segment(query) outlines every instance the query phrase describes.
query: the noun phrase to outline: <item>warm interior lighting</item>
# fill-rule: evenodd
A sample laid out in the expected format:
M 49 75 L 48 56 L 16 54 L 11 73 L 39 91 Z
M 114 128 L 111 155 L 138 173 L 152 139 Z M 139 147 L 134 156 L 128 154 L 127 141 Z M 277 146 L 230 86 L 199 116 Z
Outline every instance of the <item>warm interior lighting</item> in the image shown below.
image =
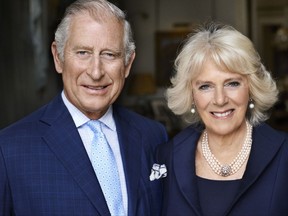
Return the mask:
M 133 75 L 130 82 L 130 87 L 128 91 L 129 94 L 134 95 L 140 96 L 143 95 L 148 95 L 156 93 L 156 86 L 154 76 L 150 73 L 139 73 Z
M 274 43 L 277 49 L 282 50 L 287 50 L 288 48 L 288 7 L 285 7 L 284 10 L 284 23 L 276 32 L 274 40 Z

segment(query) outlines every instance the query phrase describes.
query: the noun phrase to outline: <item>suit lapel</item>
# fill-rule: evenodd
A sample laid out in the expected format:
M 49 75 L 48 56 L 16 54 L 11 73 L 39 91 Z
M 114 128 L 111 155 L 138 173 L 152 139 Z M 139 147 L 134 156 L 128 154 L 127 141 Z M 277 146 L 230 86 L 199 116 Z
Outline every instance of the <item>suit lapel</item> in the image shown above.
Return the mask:
M 91 202 L 96 208 L 100 215 L 110 215 L 109 211 L 104 198 L 102 191 L 95 174 L 79 134 L 71 116 L 65 106 L 60 96 L 48 107 L 47 111 L 41 121 L 47 123 L 50 127 L 47 131 L 43 138 L 47 143 L 58 159 L 63 165 L 75 180 Z
M 193 133 L 193 131 L 187 131 L 190 135 L 182 141 L 175 139 L 176 146 L 174 146 L 173 155 L 175 155 L 174 160 L 173 167 L 178 185 L 181 192 L 193 209 L 196 215 L 201 215 L 201 213 L 198 195 L 197 183 L 195 165 L 195 154 L 196 148 L 200 133 Z
M 229 215 L 231 210 L 242 196 L 256 181 L 273 159 L 284 141 L 284 135 L 279 137 L 279 133 L 275 131 L 265 124 L 253 129 L 253 140 L 251 152 L 245 173 L 241 182 L 240 188 L 232 204 L 228 207 L 226 213 L 223 215 Z M 173 166 L 178 186 L 181 192 L 193 209 L 196 215 L 201 215 L 200 205 L 199 203 L 195 165 L 195 156 L 196 144 L 199 138 L 200 133 L 193 134 L 192 130 L 185 132 L 192 135 L 175 137 L 174 143 L 176 143 L 173 150 L 174 159 Z M 269 137 L 266 137 L 268 133 Z
M 238 193 L 235 199 L 231 205 L 227 210 L 225 215 L 228 215 L 232 208 L 246 191 L 253 185 L 273 159 L 277 153 L 281 146 L 284 141 L 284 136 L 279 136 L 279 134 L 273 130 L 268 126 L 264 124 L 258 127 L 254 128 L 253 135 L 253 140 L 252 147 L 248 162 L 245 173 L 241 182 L 240 188 Z M 269 135 L 269 137 L 266 136 Z
M 119 108 L 115 106 L 113 110 L 114 117 L 117 129 L 118 138 L 121 151 L 122 161 L 124 169 L 125 174 L 127 191 L 128 199 L 128 215 L 136 215 L 136 208 L 138 196 L 137 197 L 139 186 L 139 182 L 141 174 L 141 169 L 143 168 L 141 165 L 142 140 L 141 135 L 137 129 L 129 123 L 128 116 L 122 116 L 122 112 L 118 110 Z

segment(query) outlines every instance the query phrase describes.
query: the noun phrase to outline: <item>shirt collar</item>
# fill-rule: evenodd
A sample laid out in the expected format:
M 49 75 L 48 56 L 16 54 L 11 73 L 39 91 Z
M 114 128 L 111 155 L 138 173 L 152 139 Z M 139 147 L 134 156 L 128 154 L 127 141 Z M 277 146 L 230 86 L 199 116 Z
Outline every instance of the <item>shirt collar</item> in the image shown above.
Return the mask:
M 72 117 L 73 120 L 77 128 L 78 128 L 88 122 L 90 119 L 85 115 L 76 107 L 69 101 L 64 93 L 64 91 L 62 91 L 61 95 L 64 103 Z M 115 122 L 113 118 L 113 110 L 112 106 L 109 106 L 109 108 L 105 114 L 99 119 L 105 126 L 114 131 L 116 131 L 116 127 Z

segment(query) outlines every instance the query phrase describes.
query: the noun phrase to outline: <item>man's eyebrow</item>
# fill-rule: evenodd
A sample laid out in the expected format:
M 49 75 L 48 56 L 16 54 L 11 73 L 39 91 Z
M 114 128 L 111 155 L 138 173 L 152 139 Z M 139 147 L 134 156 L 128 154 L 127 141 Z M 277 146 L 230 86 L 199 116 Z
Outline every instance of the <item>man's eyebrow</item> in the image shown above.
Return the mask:
M 86 45 L 81 46 L 77 45 L 78 46 L 73 47 L 73 50 L 83 49 L 86 50 L 92 50 L 95 49 L 91 46 L 84 46 Z

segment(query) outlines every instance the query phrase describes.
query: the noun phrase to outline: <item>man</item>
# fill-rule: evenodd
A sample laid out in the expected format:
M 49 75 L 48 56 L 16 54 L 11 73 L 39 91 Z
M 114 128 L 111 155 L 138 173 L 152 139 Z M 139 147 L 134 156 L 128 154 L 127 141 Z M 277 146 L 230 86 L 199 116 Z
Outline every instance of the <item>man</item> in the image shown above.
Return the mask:
M 121 92 L 126 78 L 129 74 L 131 66 L 135 56 L 135 47 L 132 39 L 130 25 L 125 19 L 124 13 L 114 5 L 104 0 L 78 0 L 68 7 L 64 16 L 55 33 L 55 40 L 52 44 L 51 48 L 56 69 L 62 76 L 64 87 L 63 92 L 48 104 L 37 111 L 0 132 L 0 215 L 94 215 L 156 215 L 160 212 L 161 200 L 161 188 L 158 181 L 149 182 L 150 169 L 153 164 L 153 152 L 157 144 L 166 142 L 167 135 L 163 126 L 156 122 L 145 118 L 113 104 Z M 102 154 L 93 153 L 94 144 L 101 141 L 109 145 L 115 155 L 113 167 L 117 167 L 115 172 L 100 164 L 101 174 L 95 167 L 107 159 L 94 159 Z M 112 179 L 115 183 L 120 181 L 117 194 L 109 194 L 102 184 L 108 183 L 108 176 L 116 174 L 117 178 Z M 99 122 L 101 129 L 94 130 L 89 122 Z M 106 137 L 99 138 L 97 130 L 102 130 Z M 121 209 L 122 213 L 113 212 L 113 207 Z M 106 171 L 103 183 L 100 177 Z

